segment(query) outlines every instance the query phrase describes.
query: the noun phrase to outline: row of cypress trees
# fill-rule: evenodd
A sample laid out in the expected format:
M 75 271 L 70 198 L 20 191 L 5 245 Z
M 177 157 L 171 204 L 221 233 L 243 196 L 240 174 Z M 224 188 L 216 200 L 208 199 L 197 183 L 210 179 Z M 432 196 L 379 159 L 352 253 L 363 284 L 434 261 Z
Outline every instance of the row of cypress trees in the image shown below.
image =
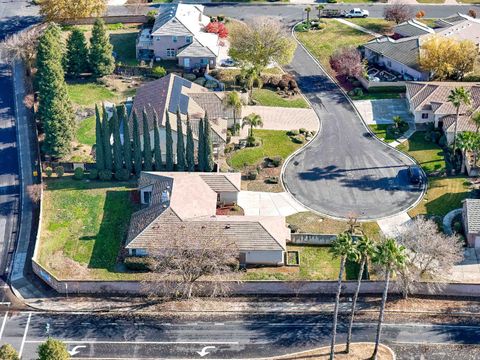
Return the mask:
M 141 171 L 195 171 L 195 146 L 191 124 L 188 114 L 186 124 L 186 145 L 183 133 L 183 124 L 179 110 L 177 110 L 177 135 L 176 164 L 174 160 L 173 135 L 169 114 L 167 111 L 165 129 L 166 134 L 165 153 L 165 163 L 162 157 L 158 116 L 153 109 L 153 149 L 151 143 L 148 117 L 144 108 L 142 115 L 143 143 L 143 152 L 142 150 L 138 116 L 134 110 L 132 116 L 132 140 L 130 136 L 130 130 L 125 105 L 121 106 L 113 108 L 113 113 L 110 119 L 104 106 L 101 115 L 97 105 L 95 110 L 96 122 L 96 165 L 100 178 L 109 179 L 113 171 L 117 180 L 127 180 L 132 172 L 139 176 Z M 214 164 L 210 125 L 206 114 L 204 119 L 199 120 L 198 153 L 198 162 L 197 167 L 199 171 L 213 172 Z M 122 127 L 123 137 L 123 144 L 121 140 L 120 126 Z

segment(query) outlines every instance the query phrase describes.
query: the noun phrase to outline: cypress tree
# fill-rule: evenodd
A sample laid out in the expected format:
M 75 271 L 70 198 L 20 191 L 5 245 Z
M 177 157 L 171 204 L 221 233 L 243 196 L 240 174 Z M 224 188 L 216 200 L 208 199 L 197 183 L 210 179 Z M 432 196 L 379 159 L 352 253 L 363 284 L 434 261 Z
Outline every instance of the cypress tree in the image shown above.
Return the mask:
M 143 160 L 144 158 L 143 165 L 143 169 L 146 171 L 152 171 L 152 152 L 150 136 L 150 131 L 148 125 L 148 119 L 147 114 L 145 108 L 143 111 Z
M 96 167 L 98 171 L 106 170 L 105 169 L 105 163 L 103 143 L 102 128 L 99 111 L 97 105 L 95 105 L 96 128 L 95 135 L 96 133 L 96 144 L 95 148 L 96 154 Z
M 214 166 L 213 153 L 213 148 L 211 136 L 211 132 L 210 125 L 207 114 L 205 114 L 204 123 L 204 139 L 205 137 L 204 143 L 205 149 L 204 147 L 205 155 L 204 157 L 205 165 L 204 171 L 209 172 L 213 171 Z
M 177 167 L 177 171 L 184 171 L 185 169 L 185 150 L 184 139 L 182 122 L 181 117 L 180 110 L 181 109 L 177 108 L 176 117 L 177 115 Z
M 138 125 L 138 119 L 135 110 L 133 110 L 133 160 L 135 173 L 138 177 L 140 175 L 142 168 L 142 155 L 140 137 Z
M 120 134 L 120 122 L 118 114 L 118 111 L 116 107 L 114 107 L 113 112 L 113 123 L 114 127 L 113 138 L 113 157 L 115 173 L 118 173 L 123 167 L 123 155 L 121 139 Z
M 154 122 L 154 152 L 155 168 L 156 172 L 161 170 L 163 165 L 162 162 L 161 146 L 160 141 L 158 118 L 157 114 L 155 110 L 153 110 Z
M 204 132 L 204 124 L 203 119 L 199 119 L 198 130 L 198 148 L 197 152 L 198 162 L 198 170 L 201 172 L 205 171 L 205 155 Z
M 187 170 L 192 173 L 195 169 L 194 147 L 194 143 L 193 134 L 190 122 L 189 116 L 187 113 L 187 127 L 186 148 L 186 156 Z
M 97 19 L 94 24 L 92 31 L 92 36 L 90 40 L 90 61 L 92 72 L 95 77 L 99 77 L 111 74 L 115 67 L 115 61 L 112 54 L 113 48 L 109 40 L 108 34 L 107 34 L 104 21 L 101 19 Z
M 122 125 L 123 131 L 123 150 L 124 164 L 125 168 L 130 175 L 132 171 L 132 146 L 130 138 L 129 126 L 128 121 L 125 105 L 122 105 L 119 118 Z
M 109 128 L 109 123 L 108 114 L 104 105 L 103 106 L 103 112 L 102 131 L 103 149 L 104 153 L 105 165 L 105 169 L 111 171 L 113 168 L 112 150 L 111 141 L 111 134 Z
M 65 59 L 64 63 L 65 67 L 65 72 L 70 76 L 78 77 L 82 73 L 88 71 L 88 58 L 89 54 L 88 51 L 87 44 L 84 33 L 78 28 L 74 28 L 70 34 L 67 40 L 67 50 L 65 55 Z
M 169 117 L 168 111 L 166 111 L 166 162 L 166 170 L 169 171 L 173 171 L 174 166 L 173 153 L 173 142 L 171 125 Z

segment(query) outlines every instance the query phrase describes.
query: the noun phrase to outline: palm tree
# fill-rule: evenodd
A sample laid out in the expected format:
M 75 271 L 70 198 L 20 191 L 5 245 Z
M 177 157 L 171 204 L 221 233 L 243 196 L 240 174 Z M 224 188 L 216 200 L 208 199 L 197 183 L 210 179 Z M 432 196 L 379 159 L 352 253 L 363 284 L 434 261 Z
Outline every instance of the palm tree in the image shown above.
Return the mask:
M 470 132 L 462 132 L 457 135 L 457 139 L 458 147 L 462 153 L 462 159 L 461 172 L 463 173 L 465 170 L 465 161 L 466 152 L 472 152 L 474 156 L 474 163 L 476 167 L 477 156 L 477 152 L 479 147 L 480 140 L 480 136 L 478 133 Z
M 400 115 L 399 117 L 397 114 L 397 116 L 393 116 L 392 120 L 393 120 L 395 126 L 398 130 L 400 128 L 400 124 L 401 124 L 403 120 Z
M 259 127 L 263 127 L 263 121 L 260 115 L 253 113 L 252 113 L 247 116 L 243 118 L 242 127 L 246 126 L 250 126 L 249 135 L 249 137 L 253 137 L 253 128 Z
M 476 133 L 479 133 L 480 127 L 480 112 L 476 112 L 472 114 L 471 118 L 474 123 L 475 123 L 476 127 Z
M 451 91 L 448 97 L 448 101 L 455 107 L 456 111 L 456 115 L 454 125 L 454 137 L 453 144 L 452 161 L 455 159 L 457 135 L 457 128 L 460 110 L 461 105 L 470 105 L 471 101 L 471 96 L 469 92 L 463 87 L 457 87 Z
M 319 20 L 321 16 L 321 12 L 324 8 L 324 6 L 322 5 L 317 5 L 316 8 L 318 11 L 318 16 Z
M 336 297 L 335 301 L 333 321 L 332 330 L 331 345 L 330 354 L 330 360 L 334 360 L 334 350 L 336 339 L 336 333 L 338 313 L 339 303 L 340 299 L 341 287 L 343 275 L 347 258 L 353 256 L 355 251 L 355 248 L 353 244 L 352 236 L 350 232 L 346 231 L 346 232 L 339 234 L 336 238 L 332 243 L 330 250 L 330 252 L 334 258 L 340 257 L 340 268 L 338 278 Z
M 372 258 L 373 262 L 383 267 L 385 271 L 385 284 L 382 299 L 376 335 L 375 346 L 372 356 L 373 360 L 377 359 L 378 350 L 381 334 L 382 325 L 384 317 L 385 305 L 386 305 L 390 276 L 398 269 L 404 267 L 407 260 L 407 256 L 405 253 L 405 248 L 402 246 L 397 244 L 395 239 L 386 239 L 376 247 Z
M 310 6 L 308 6 L 303 10 L 305 11 L 307 16 L 307 20 L 306 23 L 309 24 L 310 20 L 310 13 L 312 9 Z
M 240 94 L 236 91 L 232 91 L 228 93 L 227 94 L 223 100 L 225 105 L 227 108 L 231 108 L 233 113 L 233 133 L 236 134 L 238 130 L 237 127 L 237 115 L 241 114 L 241 111 L 244 104 Z
M 249 92 L 249 96 L 250 100 L 252 98 L 253 88 L 256 83 L 259 89 L 263 86 L 262 81 L 260 74 L 260 72 L 256 67 L 252 66 L 248 66 L 250 67 L 244 67 L 241 71 L 241 75 L 245 81 L 245 84 Z
M 352 336 L 352 330 L 357 301 L 360 289 L 364 271 L 367 261 L 373 254 L 374 250 L 374 244 L 367 236 L 363 235 L 356 240 L 355 245 L 355 254 L 358 260 L 360 260 L 360 265 L 357 282 L 357 287 L 354 295 L 351 309 L 351 313 L 346 344 L 346 353 L 349 353 L 350 348 L 350 344 Z

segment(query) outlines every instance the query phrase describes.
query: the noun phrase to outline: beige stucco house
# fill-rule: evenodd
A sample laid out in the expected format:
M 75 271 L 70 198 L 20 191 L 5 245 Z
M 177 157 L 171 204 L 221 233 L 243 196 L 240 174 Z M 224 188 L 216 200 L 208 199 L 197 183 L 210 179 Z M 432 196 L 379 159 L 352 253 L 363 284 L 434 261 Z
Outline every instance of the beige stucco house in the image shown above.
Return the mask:
M 204 7 L 201 5 L 178 4 L 161 7 L 152 29 L 143 29 L 138 36 L 136 46 L 137 59 L 173 60 L 177 60 L 179 66 L 189 69 L 201 67 L 207 67 L 212 68 L 216 67 L 220 50 L 219 43 L 219 38 L 217 34 L 208 33 L 204 31 L 205 26 L 210 22 L 210 18 L 203 14 Z

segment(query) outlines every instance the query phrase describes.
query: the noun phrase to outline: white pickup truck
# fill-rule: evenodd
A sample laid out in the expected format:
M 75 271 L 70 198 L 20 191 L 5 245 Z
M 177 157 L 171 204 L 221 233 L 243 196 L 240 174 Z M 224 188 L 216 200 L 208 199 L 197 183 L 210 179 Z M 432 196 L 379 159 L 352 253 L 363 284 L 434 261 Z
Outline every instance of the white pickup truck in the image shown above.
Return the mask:
M 345 12 L 344 15 L 347 18 L 365 18 L 369 16 L 369 11 L 358 8 L 354 8 L 349 11 Z

